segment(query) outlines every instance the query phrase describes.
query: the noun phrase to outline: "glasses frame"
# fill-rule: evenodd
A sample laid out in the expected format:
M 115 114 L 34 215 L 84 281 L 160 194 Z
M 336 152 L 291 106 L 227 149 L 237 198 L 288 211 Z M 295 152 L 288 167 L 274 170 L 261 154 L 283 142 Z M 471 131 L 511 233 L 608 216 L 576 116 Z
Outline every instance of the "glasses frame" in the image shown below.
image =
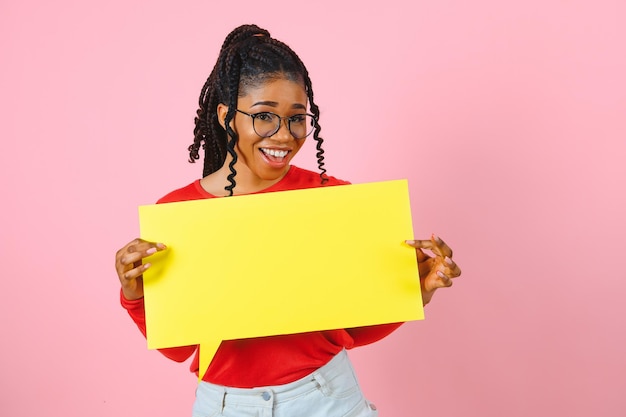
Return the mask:
M 236 109 L 236 111 L 252 118 L 253 129 L 258 136 L 264 138 L 268 138 L 276 134 L 280 129 L 282 125 L 282 121 L 286 120 L 288 130 L 292 136 L 296 139 L 304 139 L 310 135 L 315 129 L 318 119 L 315 115 L 307 113 L 301 113 L 290 116 L 281 116 L 275 113 L 266 111 L 255 113 L 248 113 L 242 110 Z M 256 129 L 255 124 L 256 118 L 264 114 L 270 114 L 278 118 L 279 122 L 277 127 L 271 134 L 263 135 L 259 134 Z M 313 129 L 304 136 L 298 137 L 292 132 L 291 127 L 292 118 L 304 115 L 309 116 L 313 119 L 314 123 Z

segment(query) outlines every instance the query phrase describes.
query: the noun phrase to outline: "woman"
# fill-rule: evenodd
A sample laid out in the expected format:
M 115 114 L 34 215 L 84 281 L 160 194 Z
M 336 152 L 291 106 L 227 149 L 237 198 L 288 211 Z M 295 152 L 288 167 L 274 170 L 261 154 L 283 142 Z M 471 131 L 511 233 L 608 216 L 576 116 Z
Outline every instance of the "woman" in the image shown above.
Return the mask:
M 243 25 L 229 34 L 223 44 L 216 65 L 202 89 L 197 113 L 194 143 L 189 147 L 191 163 L 198 159 L 200 147 L 204 148 L 204 167 L 203 178 L 164 196 L 159 203 L 348 184 L 326 174 L 319 123 L 319 110 L 315 102 L 308 72 L 298 56 L 285 44 L 272 38 L 267 31 L 254 25 Z M 198 387 L 193 410 L 193 417 L 222 416 L 375 416 L 377 412 L 362 394 L 345 350 L 379 340 L 398 328 L 401 323 L 239 340 L 223 341 Z M 145 336 L 142 275 L 151 265 L 143 259 L 166 248 L 165 244 L 135 239 L 116 252 L 116 268 L 121 284 L 121 302 Z M 452 259 L 452 251 L 441 239 L 433 237 L 428 240 L 406 241 L 415 249 L 419 266 L 424 304 L 428 303 L 436 289 L 452 285 L 452 279 L 461 273 Z M 292 166 L 291 162 L 311 133 L 316 142 L 319 174 Z M 176 361 L 183 361 L 195 354 L 190 370 L 198 374 L 198 346 L 161 349 L 164 355 Z M 422 249 L 429 249 L 433 256 L 426 255 Z

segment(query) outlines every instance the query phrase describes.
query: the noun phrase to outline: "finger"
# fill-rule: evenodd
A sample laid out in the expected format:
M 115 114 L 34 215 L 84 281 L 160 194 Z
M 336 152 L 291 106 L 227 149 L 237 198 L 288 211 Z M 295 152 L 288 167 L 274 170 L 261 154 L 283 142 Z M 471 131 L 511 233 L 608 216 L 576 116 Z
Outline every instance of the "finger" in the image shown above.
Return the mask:
M 119 259 L 119 264 L 124 267 L 135 264 L 135 263 L 140 262 L 144 256 L 143 252 L 132 252 L 128 253 L 129 252 L 126 253 L 121 255 Z
M 404 242 L 412 247 L 417 248 L 429 250 L 438 256 L 443 257 L 452 257 L 453 252 L 449 246 L 440 238 L 433 235 L 430 240 L 408 240 Z
M 417 249 L 426 249 L 430 250 L 433 246 L 433 242 L 430 240 L 407 240 L 404 242 L 408 245 Z
M 155 253 L 166 249 L 167 247 L 163 243 L 157 242 L 151 242 L 140 239 L 135 239 L 117 252 L 116 256 L 116 260 L 125 267 L 134 263 Z
M 441 283 L 441 287 L 449 287 L 453 285 L 453 283 L 452 278 L 447 275 L 443 272 L 439 270 L 437 271 L 437 275 L 439 278 L 439 282 Z
M 163 243 L 157 242 L 146 241 L 141 239 L 136 239 L 136 240 L 127 245 L 127 252 L 144 252 L 150 249 L 156 249 L 149 254 L 166 249 L 166 247 Z
M 431 250 L 441 256 L 445 258 L 445 257 L 452 258 L 453 253 L 452 249 L 439 237 L 434 235 L 431 238 L 431 242 L 433 242 L 434 246 Z
M 452 278 L 453 278 L 457 277 L 461 275 L 461 270 L 457 264 L 450 258 L 445 256 L 444 261 L 444 265 L 445 269 L 444 273 L 448 276 Z
M 123 280 L 127 282 L 140 278 L 147 269 L 150 268 L 151 264 L 150 263 L 146 263 L 144 264 L 140 264 L 137 266 L 127 271 L 124 271 L 120 276 Z

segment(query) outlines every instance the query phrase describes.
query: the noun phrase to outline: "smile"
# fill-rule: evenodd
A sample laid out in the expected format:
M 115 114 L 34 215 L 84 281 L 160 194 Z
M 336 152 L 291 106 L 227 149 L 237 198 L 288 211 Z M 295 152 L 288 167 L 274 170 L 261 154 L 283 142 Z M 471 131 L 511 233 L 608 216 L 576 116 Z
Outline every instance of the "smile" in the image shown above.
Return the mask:
M 260 149 L 264 154 L 278 158 L 283 158 L 290 152 L 287 150 L 281 150 L 264 148 L 260 148 Z

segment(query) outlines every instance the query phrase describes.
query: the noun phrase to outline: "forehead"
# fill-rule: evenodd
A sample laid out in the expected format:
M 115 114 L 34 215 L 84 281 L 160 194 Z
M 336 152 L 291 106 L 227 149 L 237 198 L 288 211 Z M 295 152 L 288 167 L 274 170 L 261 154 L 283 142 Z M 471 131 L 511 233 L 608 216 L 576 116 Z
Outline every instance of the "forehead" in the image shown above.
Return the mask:
M 273 102 L 281 104 L 299 104 L 306 105 L 308 97 L 303 83 L 283 78 L 278 78 L 265 81 L 255 85 L 251 85 L 246 87 L 243 95 L 238 98 L 238 102 L 252 104 L 258 102 Z

